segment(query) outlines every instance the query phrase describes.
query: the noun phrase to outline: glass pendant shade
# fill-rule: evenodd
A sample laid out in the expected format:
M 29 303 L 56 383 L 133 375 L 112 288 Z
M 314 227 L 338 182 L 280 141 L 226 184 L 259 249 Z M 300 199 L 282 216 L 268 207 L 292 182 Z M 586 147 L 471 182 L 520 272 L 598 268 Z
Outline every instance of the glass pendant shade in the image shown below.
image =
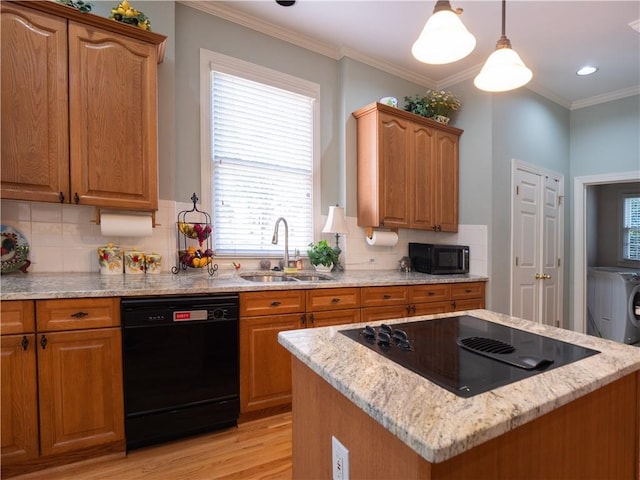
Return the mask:
M 460 19 L 457 13 L 449 9 L 435 12 L 428 20 L 420 35 L 412 47 L 412 54 L 419 61 L 430 64 L 447 64 L 462 59 L 472 52 L 476 44 L 476 39 L 466 28 Z
M 533 75 L 531 70 L 526 66 L 517 53 L 509 47 L 499 47 L 491 54 L 485 63 L 480 72 L 474 79 L 474 83 L 476 87 L 482 90 L 490 92 L 502 92 L 512 90 L 520 87 L 528 83 L 531 79 Z

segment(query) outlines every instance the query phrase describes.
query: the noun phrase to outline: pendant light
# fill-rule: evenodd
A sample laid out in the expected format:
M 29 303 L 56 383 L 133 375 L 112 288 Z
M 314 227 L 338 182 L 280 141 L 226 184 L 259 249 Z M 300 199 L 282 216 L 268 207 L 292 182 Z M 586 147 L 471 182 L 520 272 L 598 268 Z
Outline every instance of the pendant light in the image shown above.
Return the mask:
M 511 44 L 505 33 L 505 18 L 506 0 L 502 0 L 502 34 L 496 45 L 496 49 L 489 57 L 479 73 L 474 79 L 474 83 L 476 87 L 482 90 L 492 92 L 500 92 L 512 90 L 521 87 L 530 81 L 533 75 L 530 69 L 527 68 L 517 53 L 511 48 Z
M 419 61 L 431 64 L 447 64 L 462 59 L 472 52 L 476 44 L 476 39 L 466 28 L 459 17 L 463 9 L 453 10 L 448 0 L 438 0 L 434 7 L 433 14 L 426 23 L 420 35 L 412 47 L 412 54 Z

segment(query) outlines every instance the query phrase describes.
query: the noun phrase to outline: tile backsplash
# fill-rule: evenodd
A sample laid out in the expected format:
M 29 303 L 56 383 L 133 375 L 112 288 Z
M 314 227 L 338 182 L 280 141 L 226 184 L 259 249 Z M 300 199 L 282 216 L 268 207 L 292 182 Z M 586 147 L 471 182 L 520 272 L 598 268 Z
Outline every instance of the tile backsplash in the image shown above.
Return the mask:
M 1 222 L 20 231 L 29 243 L 31 265 L 28 272 L 99 272 L 97 248 L 112 243 L 124 249 L 136 248 L 146 252 L 154 252 L 162 255 L 162 272 L 168 272 L 176 263 L 176 220 L 178 212 L 191 209 L 194 204 L 160 200 L 152 236 L 146 238 L 120 237 L 106 238 L 101 233 L 100 226 L 96 224 L 96 207 L 4 200 L 1 204 Z M 399 259 L 407 254 L 408 242 L 464 244 L 470 246 L 470 274 L 487 275 L 487 259 L 488 245 L 486 225 L 459 225 L 458 233 L 446 233 L 400 229 L 398 235 L 398 243 L 392 247 L 371 246 L 366 242 L 365 229 L 357 226 L 357 218 L 346 217 L 349 233 L 340 237 L 341 258 L 346 270 L 382 270 L 397 269 Z M 215 257 L 221 273 L 233 271 L 232 262 L 240 262 L 245 270 L 258 270 L 260 258 L 243 258 Z M 336 238 L 330 234 L 321 234 L 333 246 Z M 326 216 L 320 219 L 321 226 L 326 220 Z M 273 266 L 277 263 L 277 259 L 271 258 Z

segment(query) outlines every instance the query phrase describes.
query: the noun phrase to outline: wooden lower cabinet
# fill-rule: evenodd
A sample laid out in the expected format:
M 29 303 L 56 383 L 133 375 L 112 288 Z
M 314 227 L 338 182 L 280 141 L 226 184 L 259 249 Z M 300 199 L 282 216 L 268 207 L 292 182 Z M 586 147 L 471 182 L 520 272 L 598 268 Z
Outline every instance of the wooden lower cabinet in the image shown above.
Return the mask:
M 291 290 L 260 292 L 248 292 L 240 294 L 240 410 L 243 415 L 291 405 L 291 354 L 278 343 L 278 333 L 287 330 L 345 324 L 360 321 L 360 288 L 338 288 L 332 289 Z
M 0 337 L 1 355 L 1 378 L 2 382 L 1 395 L 1 452 L 2 476 L 5 477 L 5 466 L 15 464 L 24 463 L 37 458 L 39 454 L 38 429 L 38 418 L 35 334 L 31 333 L 23 335 L 4 335 Z
M 13 302 L 3 302 L 0 322 L 3 326 L 6 318 L 11 326 L 21 323 L 30 327 L 25 331 L 0 337 L 2 357 L 1 423 L 1 475 L 5 478 L 112 452 L 124 451 L 124 416 L 122 378 L 122 353 L 119 311 L 115 310 L 109 328 L 86 328 L 105 321 L 101 313 L 97 319 L 90 311 L 85 311 L 86 302 L 74 300 L 49 300 L 47 305 L 68 313 L 68 317 L 54 315 L 50 318 L 60 325 L 74 321 L 74 331 L 39 331 L 32 326 L 38 324 L 38 318 L 16 318 L 16 312 L 23 312 L 26 317 L 38 311 L 39 301 L 29 301 L 31 307 Z M 118 304 L 118 299 L 96 299 L 96 305 Z M 5 318 L 5 310 L 12 313 Z
M 279 332 L 289 330 L 302 328 L 301 318 L 303 313 L 272 315 L 260 317 L 248 317 L 240 319 L 240 396 L 241 414 L 270 408 L 291 403 L 291 354 L 279 344 L 277 337 Z

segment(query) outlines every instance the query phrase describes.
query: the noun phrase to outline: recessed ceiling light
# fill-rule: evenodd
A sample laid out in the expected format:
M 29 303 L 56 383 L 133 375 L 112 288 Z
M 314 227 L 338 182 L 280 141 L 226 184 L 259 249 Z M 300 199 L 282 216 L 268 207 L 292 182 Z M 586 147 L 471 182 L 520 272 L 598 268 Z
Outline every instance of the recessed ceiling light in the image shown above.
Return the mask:
M 577 75 L 582 76 L 590 75 L 594 73 L 598 70 L 598 68 L 594 66 L 584 66 L 579 69 L 576 73 Z

